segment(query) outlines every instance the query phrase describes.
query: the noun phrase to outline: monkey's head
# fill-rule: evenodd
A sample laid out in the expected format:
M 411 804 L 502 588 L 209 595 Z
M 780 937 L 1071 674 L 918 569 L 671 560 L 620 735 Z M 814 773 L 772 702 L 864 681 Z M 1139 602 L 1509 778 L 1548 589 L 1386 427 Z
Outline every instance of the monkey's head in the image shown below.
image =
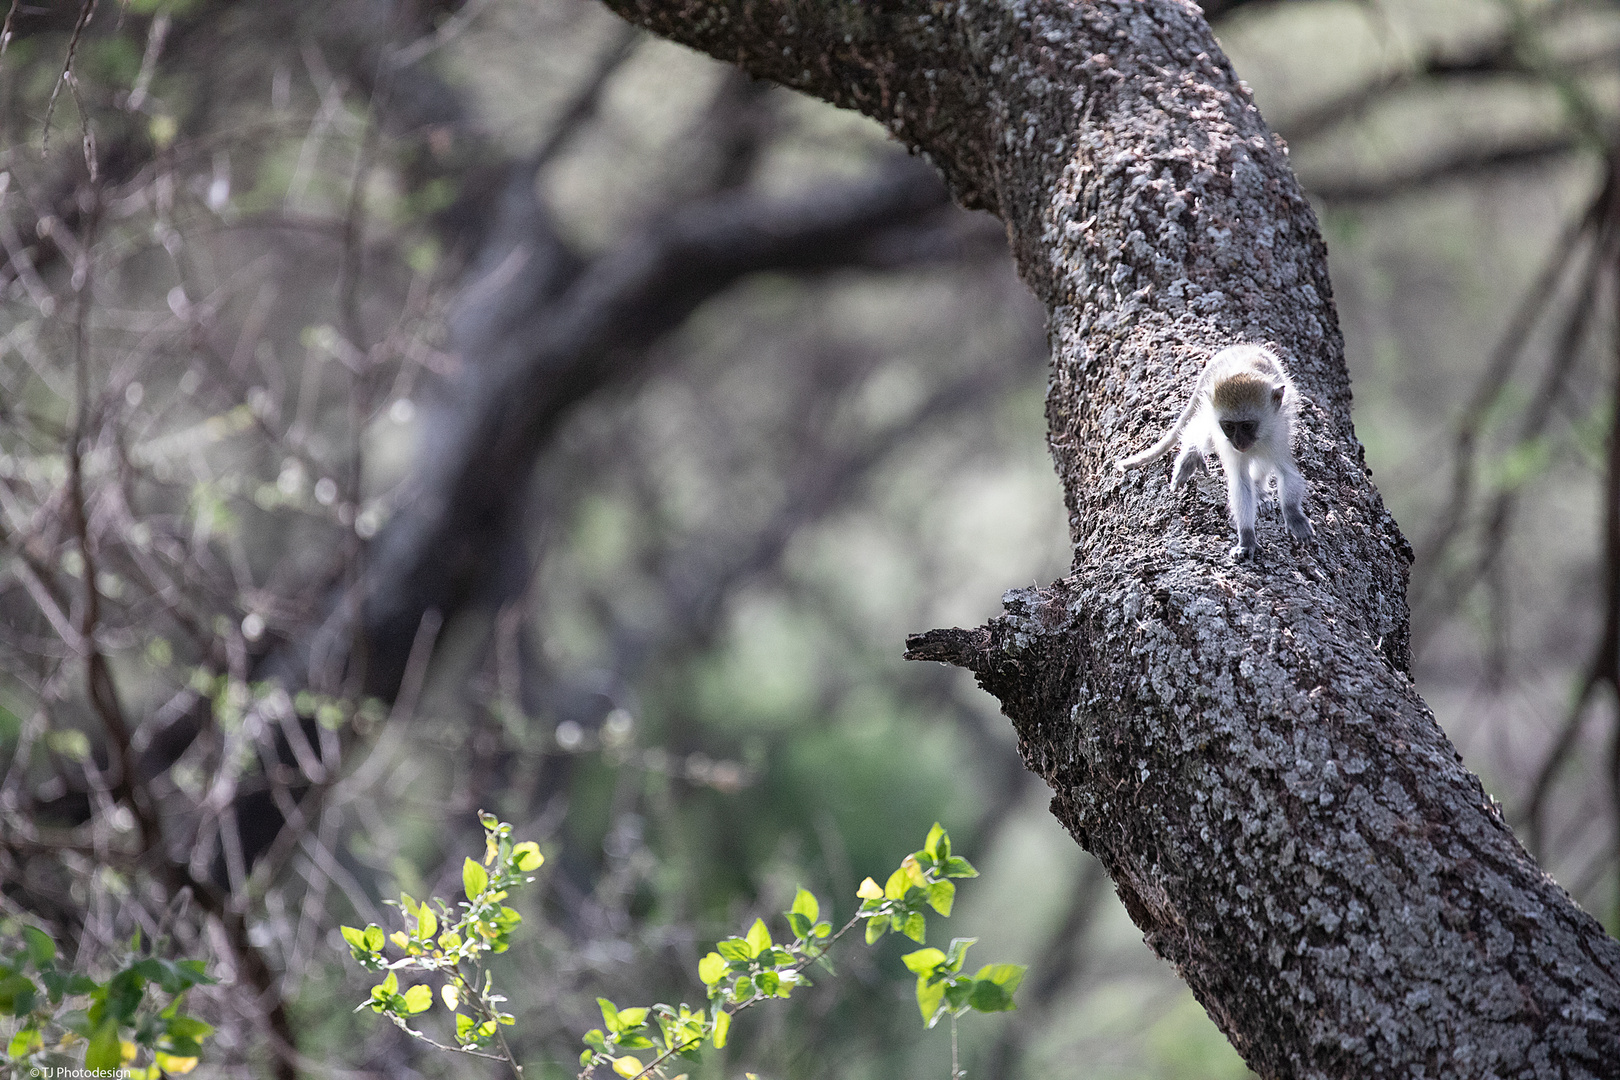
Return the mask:
M 1252 373 L 1240 372 L 1216 384 L 1211 393 L 1211 402 L 1222 433 L 1238 452 L 1246 452 L 1268 435 L 1272 423 L 1281 411 L 1286 391 L 1286 384 L 1276 383 Z

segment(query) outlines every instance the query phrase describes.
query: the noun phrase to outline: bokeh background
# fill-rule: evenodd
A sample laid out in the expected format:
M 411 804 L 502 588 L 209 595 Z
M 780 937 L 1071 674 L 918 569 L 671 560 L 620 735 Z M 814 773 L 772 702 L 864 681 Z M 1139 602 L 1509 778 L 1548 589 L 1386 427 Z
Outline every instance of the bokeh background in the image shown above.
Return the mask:
M 872 124 L 635 32 L 587 0 L 106 0 L 12 6 L 0 80 L 0 917 L 47 926 L 88 971 L 111 963 L 136 928 L 225 977 L 192 1003 L 218 1026 L 198 1075 L 269 1075 L 267 1004 L 284 1004 L 307 1076 L 479 1076 L 490 1067 L 430 1050 L 355 1007 L 370 984 L 337 935 L 338 924 L 391 923 L 384 897 L 455 893 L 487 808 L 547 852 L 518 943 L 498 966 L 530 1077 L 571 1076 L 599 994 L 623 1004 L 700 998 L 694 964 L 716 939 L 785 908 L 801 883 L 847 918 L 862 877 L 884 874 L 940 820 L 982 872 L 937 935 L 980 937 L 974 957 L 1030 964 L 1017 1013 L 963 1022 L 963 1059 L 971 1077 L 1216 1078 L 1249 1074 L 1172 971 L 1148 952 L 1099 869 L 1056 824 L 993 702 L 964 673 L 900 660 L 906 634 L 994 617 L 1003 590 L 1061 577 L 1069 558 L 1061 496 L 1045 449 L 1043 316 L 1015 275 L 998 221 L 950 207 L 931 174 Z M 1205 10 L 1315 202 L 1328 246 L 1362 441 L 1379 487 L 1412 544 L 1416 680 L 1443 726 L 1551 873 L 1613 932 L 1620 931 L 1620 729 L 1615 716 L 1620 643 L 1615 194 L 1620 8 L 1608 0 L 1212 0 Z M 849 944 L 830 978 L 783 1008 L 751 1010 L 694 1077 L 945 1077 L 947 1038 L 921 1029 L 898 947 Z M 91 653 L 104 661 L 111 701 L 85 678 Z M 246 949 L 268 966 L 258 985 L 232 960 Z M 150 821 L 129 812 L 123 778 L 140 787 Z M 180 870 L 218 893 L 178 888 Z

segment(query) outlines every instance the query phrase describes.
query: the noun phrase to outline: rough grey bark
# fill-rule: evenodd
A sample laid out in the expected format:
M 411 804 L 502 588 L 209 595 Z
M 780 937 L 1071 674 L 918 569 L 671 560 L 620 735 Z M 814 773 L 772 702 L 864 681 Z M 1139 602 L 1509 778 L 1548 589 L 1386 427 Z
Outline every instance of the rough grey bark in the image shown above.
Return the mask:
M 1350 422 L 1350 394 L 1319 229 L 1286 160 L 1194 5 L 1183 1 L 935 0 L 605 0 L 625 18 L 768 78 L 873 116 L 937 164 L 958 199 L 1001 216 L 1023 276 L 1048 307 L 1053 369 L 1048 404 L 1050 446 L 1066 495 L 1076 559 L 1070 576 L 1048 588 L 1009 593 L 1006 614 L 979 631 L 939 630 L 913 639 L 911 655 L 970 667 L 1015 723 L 1026 761 L 1054 788 L 1053 813 L 1103 862 L 1150 946 L 1171 961 L 1253 1068 L 1265 1077 L 1620 1077 L 1620 946 L 1532 863 L 1410 682 L 1405 591 L 1410 550 L 1373 487 Z M 1230 530 L 1217 482 L 1173 496 L 1160 469 L 1116 475 L 1111 462 L 1149 443 L 1172 420 L 1208 351 L 1238 340 L 1272 341 L 1285 357 L 1306 399 L 1298 448 L 1318 537 L 1313 547 L 1293 542 L 1267 507 L 1259 565 L 1229 565 Z

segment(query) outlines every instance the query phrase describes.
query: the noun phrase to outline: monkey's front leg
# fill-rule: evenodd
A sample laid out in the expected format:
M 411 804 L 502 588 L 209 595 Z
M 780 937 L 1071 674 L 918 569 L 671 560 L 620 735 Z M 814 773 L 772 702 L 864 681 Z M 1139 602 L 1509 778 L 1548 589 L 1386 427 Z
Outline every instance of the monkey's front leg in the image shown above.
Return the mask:
M 1279 465 L 1279 495 L 1285 523 L 1293 535 L 1300 540 L 1311 540 L 1314 536 L 1314 529 L 1303 511 L 1302 504 L 1306 489 L 1302 476 L 1292 462 L 1284 461 Z
M 1179 490 L 1195 473 L 1205 471 L 1206 467 L 1203 449 L 1195 444 L 1183 443 L 1175 461 L 1170 486 L 1172 491 Z
M 1235 455 L 1232 461 L 1223 460 L 1227 477 L 1229 510 L 1238 534 L 1238 543 L 1231 551 L 1232 557 L 1239 562 L 1254 557 L 1257 549 L 1256 537 L 1257 495 L 1254 481 L 1250 473 L 1249 462 L 1240 456 Z

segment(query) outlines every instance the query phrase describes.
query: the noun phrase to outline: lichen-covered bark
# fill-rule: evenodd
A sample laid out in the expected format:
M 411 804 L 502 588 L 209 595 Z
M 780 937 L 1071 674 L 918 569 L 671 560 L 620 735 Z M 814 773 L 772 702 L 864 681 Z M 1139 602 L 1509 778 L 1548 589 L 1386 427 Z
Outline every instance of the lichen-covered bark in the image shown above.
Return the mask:
M 1620 1077 L 1620 947 L 1527 857 L 1410 683 L 1405 590 L 1409 550 L 1372 484 L 1351 426 L 1349 390 L 1318 226 L 1272 136 L 1193 5 L 1176 0 L 926 2 L 922 0 L 606 0 L 625 17 L 771 79 L 874 116 L 939 167 L 959 199 L 1000 215 L 1024 277 L 1047 305 L 1054 364 L 1048 403 L 1051 448 L 1067 499 L 1076 560 L 1070 576 L 1049 588 L 1008 594 L 1006 615 L 977 631 L 938 631 L 913 639 L 911 655 L 970 666 L 1013 718 L 1027 762 L 1052 784 L 1054 814 L 1104 863 L 1150 946 L 1173 963 L 1253 1068 L 1265 1077 Z M 1162 469 L 1116 475 L 1111 462 L 1153 440 L 1174 417 L 1208 351 L 1244 339 L 1274 343 L 1306 397 L 1298 446 L 1317 542 L 1293 542 L 1271 506 L 1261 516 L 1262 563 L 1234 566 L 1219 481 L 1172 495 Z

